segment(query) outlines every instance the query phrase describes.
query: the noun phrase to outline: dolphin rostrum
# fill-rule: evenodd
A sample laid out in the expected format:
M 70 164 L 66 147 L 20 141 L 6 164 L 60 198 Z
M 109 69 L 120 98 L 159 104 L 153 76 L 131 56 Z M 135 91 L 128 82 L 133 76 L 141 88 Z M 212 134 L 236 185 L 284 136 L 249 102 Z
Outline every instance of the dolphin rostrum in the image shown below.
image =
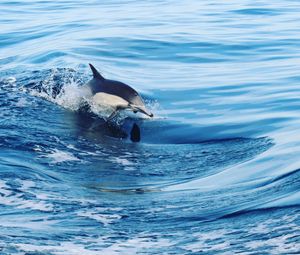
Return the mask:
M 141 97 L 138 92 L 126 84 L 122 83 L 122 82 L 106 79 L 100 74 L 92 64 L 89 64 L 93 74 L 93 79 L 91 80 L 87 84 L 91 91 L 94 102 L 112 107 L 114 111 L 109 118 L 110 119 L 116 115 L 119 110 L 125 109 L 129 109 L 135 113 L 140 112 L 150 117 L 153 117 L 153 114 L 148 110 L 147 110 L 145 105 Z

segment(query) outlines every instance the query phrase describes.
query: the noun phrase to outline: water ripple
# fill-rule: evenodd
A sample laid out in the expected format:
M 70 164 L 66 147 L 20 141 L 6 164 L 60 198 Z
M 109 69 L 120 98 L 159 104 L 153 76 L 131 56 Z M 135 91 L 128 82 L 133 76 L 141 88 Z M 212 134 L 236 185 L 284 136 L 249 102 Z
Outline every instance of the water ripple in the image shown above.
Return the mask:
M 0 205 L 1 211 L 0 246 L 1 254 L 164 254 L 208 254 L 299 253 L 299 168 L 300 137 L 299 130 L 299 55 L 299 15 L 300 6 L 297 1 L 246 1 L 238 3 L 188 0 L 177 2 L 170 0 L 158 0 L 149 2 L 108 0 L 60 1 L 1 1 L 0 6 L 0 131 Z M 87 63 L 93 63 L 105 77 L 122 81 L 134 87 L 142 96 L 155 115 L 154 120 L 134 119 L 119 120 L 125 135 L 99 124 L 99 118 L 93 112 L 85 111 L 83 85 L 92 77 Z M 126 135 L 134 120 L 141 127 L 141 143 L 131 143 Z

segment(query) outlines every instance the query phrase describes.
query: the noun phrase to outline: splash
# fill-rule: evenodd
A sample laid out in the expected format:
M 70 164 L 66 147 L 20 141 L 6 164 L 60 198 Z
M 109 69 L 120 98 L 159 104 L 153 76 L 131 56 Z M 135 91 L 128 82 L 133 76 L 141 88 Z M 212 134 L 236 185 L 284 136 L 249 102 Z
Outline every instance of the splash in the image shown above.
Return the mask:
M 55 149 L 49 154 L 45 156 L 45 157 L 50 159 L 52 164 L 55 164 L 65 162 L 73 161 L 77 161 L 81 160 L 79 159 L 69 152 L 62 151 L 57 149 Z
M 83 77 L 79 75 L 72 69 L 52 69 L 41 74 L 37 81 L 30 81 L 29 93 L 34 96 L 40 97 L 59 105 L 67 109 L 74 111 L 78 111 L 84 103 L 88 94 L 88 92 L 83 85 Z

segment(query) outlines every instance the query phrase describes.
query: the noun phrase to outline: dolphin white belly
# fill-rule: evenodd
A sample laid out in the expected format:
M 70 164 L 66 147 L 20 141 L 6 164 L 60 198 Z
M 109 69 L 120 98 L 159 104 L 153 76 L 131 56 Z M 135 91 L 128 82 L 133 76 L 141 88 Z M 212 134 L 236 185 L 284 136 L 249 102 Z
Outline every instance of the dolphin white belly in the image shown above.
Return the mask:
M 100 92 L 91 97 L 91 108 L 93 112 L 98 114 L 105 118 L 110 118 L 115 115 L 118 111 L 119 110 L 128 108 L 129 106 L 128 102 L 122 98 L 118 96 L 102 92 Z
M 101 105 L 109 107 L 116 108 L 114 109 L 120 108 L 124 109 L 128 107 L 128 102 L 122 98 L 118 96 L 102 92 L 95 94 L 92 99 L 95 104 Z

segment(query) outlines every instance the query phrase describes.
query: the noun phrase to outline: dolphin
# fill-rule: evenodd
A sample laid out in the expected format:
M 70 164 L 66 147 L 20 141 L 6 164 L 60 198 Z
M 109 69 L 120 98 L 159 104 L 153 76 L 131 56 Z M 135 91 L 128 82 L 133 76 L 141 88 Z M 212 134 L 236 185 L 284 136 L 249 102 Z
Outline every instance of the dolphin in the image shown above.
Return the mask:
M 135 113 L 139 112 L 153 118 L 153 115 L 146 107 L 141 97 L 138 92 L 128 85 L 119 81 L 112 80 L 104 78 L 97 70 L 92 64 L 89 64 L 93 74 L 93 78 L 86 84 L 90 90 L 92 97 L 93 102 L 97 104 L 106 105 L 112 108 L 113 112 L 108 119 L 112 119 L 120 110 L 124 110 L 129 109 Z

